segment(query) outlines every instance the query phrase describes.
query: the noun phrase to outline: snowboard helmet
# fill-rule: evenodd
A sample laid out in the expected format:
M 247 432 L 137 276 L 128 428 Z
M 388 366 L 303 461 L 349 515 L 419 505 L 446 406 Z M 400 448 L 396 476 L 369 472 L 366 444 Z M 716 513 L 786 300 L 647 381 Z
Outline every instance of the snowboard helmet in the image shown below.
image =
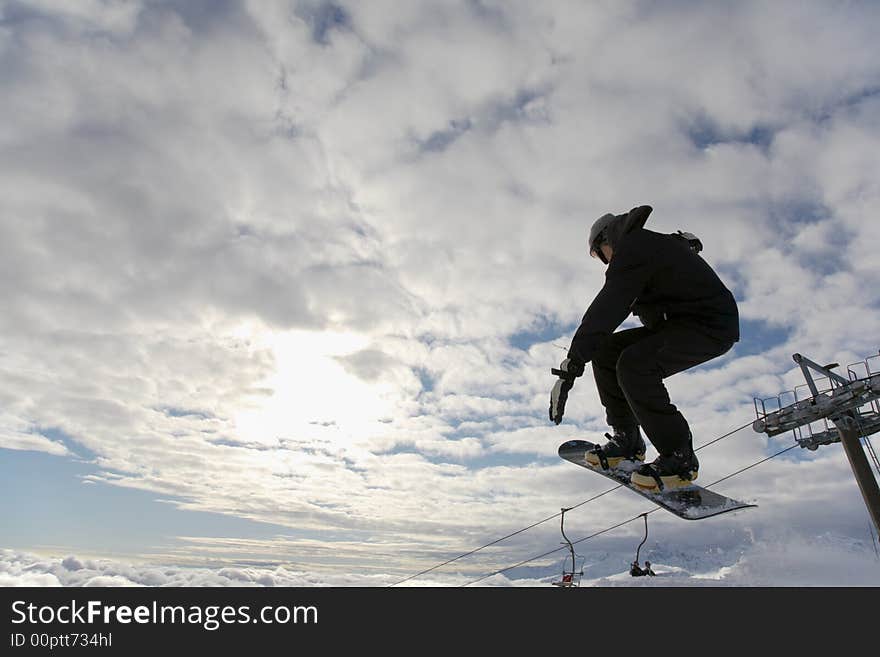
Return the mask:
M 612 223 L 618 218 L 617 215 L 608 213 L 596 220 L 592 226 L 589 235 L 588 243 L 590 256 L 599 258 L 607 266 L 608 262 L 601 250 L 601 245 L 607 241 L 607 230 Z
M 628 212 L 620 215 L 606 214 L 594 222 L 590 232 L 589 243 L 590 256 L 597 257 L 605 264 L 609 264 L 601 250 L 601 244 L 606 243 L 616 250 L 622 237 L 632 231 L 643 227 L 652 211 L 651 206 L 638 206 L 633 208 Z

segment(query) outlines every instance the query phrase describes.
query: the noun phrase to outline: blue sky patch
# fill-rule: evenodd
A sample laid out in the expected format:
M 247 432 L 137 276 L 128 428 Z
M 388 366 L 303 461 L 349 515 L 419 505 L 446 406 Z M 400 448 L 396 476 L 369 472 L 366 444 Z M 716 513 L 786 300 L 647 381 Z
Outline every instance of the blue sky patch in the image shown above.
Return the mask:
M 332 30 L 350 30 L 352 25 L 350 16 L 344 8 L 332 2 L 324 2 L 315 7 L 306 7 L 302 5 L 296 10 L 296 14 L 310 25 L 312 32 L 311 36 L 314 41 L 323 45 L 329 45 Z
M 564 358 L 571 339 L 580 323 L 564 326 L 544 318 L 538 318 L 530 327 L 509 336 L 508 341 L 514 348 L 526 351 L 533 345 L 552 341 L 566 350 L 559 349 L 560 361 Z
M 712 121 L 706 118 L 699 118 L 694 120 L 684 128 L 685 133 L 696 148 L 704 150 L 716 144 L 729 143 L 753 144 L 765 153 L 772 144 L 775 134 L 775 130 L 769 126 L 757 124 L 745 131 L 733 131 L 725 130 Z
M 414 368 L 414 372 L 419 378 L 422 388 L 422 392 L 430 392 L 434 390 L 435 384 L 435 380 L 426 368 Z
M 423 151 L 432 152 L 441 152 L 446 149 L 472 127 L 471 119 L 451 120 L 447 127 L 431 134 L 428 138 L 421 142 L 420 146 Z
M 176 536 L 196 536 L 270 538 L 281 532 L 290 532 L 290 528 L 214 513 L 176 509 L 173 504 L 158 501 L 169 497 L 157 493 L 100 483 L 85 483 L 81 478 L 99 470 L 94 465 L 41 452 L 2 449 L 0 461 L 0 515 L 4 520 L 4 548 L 34 549 L 43 546 L 66 551 L 87 550 L 141 554 L 170 545 Z M 77 445 L 80 454 L 84 449 Z
M 737 357 L 760 354 L 786 342 L 793 332 L 793 328 L 786 326 L 776 326 L 760 320 L 751 320 L 740 318 L 740 325 L 741 340 L 735 346 Z

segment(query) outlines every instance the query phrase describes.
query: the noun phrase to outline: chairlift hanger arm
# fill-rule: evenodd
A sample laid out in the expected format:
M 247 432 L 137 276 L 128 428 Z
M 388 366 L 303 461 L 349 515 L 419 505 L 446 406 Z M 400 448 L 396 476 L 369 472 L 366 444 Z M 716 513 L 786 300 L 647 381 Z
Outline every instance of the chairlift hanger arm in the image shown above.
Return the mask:
M 814 396 L 819 395 L 809 370 L 812 369 L 827 377 L 840 385 L 847 385 L 851 383 L 850 380 L 832 371 L 831 368 L 838 366 L 836 362 L 825 366 L 820 365 L 796 352 L 792 357 L 795 363 L 799 365 Z
M 571 560 L 571 570 L 567 571 L 563 568 L 562 580 L 552 583 L 557 586 L 567 587 L 578 586 L 579 582 L 579 578 L 583 573 L 581 569 L 580 573 L 576 571 L 576 556 L 574 550 L 573 544 L 564 532 L 564 523 L 565 513 L 571 509 L 562 507 L 561 511 L 560 530 L 565 542 L 569 549 Z

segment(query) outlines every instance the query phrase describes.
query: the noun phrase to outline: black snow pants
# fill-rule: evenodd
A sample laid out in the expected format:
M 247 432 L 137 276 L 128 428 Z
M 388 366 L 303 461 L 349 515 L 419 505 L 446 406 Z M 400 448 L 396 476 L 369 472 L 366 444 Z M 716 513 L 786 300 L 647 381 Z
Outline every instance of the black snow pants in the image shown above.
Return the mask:
M 637 423 L 660 454 L 667 455 L 685 446 L 691 434 L 687 421 L 671 401 L 662 379 L 722 355 L 733 346 L 733 342 L 726 339 L 716 339 L 702 330 L 681 322 L 666 321 L 655 330 L 642 327 L 612 333 L 592 358 L 593 371 L 601 402 L 605 408 L 608 424 L 616 428 L 628 428 Z

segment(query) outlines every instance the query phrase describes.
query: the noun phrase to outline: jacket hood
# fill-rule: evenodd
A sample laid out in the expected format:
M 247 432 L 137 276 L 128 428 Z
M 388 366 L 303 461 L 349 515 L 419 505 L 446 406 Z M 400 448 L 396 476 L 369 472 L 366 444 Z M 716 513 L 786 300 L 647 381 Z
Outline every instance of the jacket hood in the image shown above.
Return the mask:
M 612 249 L 617 249 L 619 243 L 625 235 L 637 229 L 643 228 L 652 210 L 652 206 L 637 206 L 627 213 L 616 215 L 614 220 L 609 224 L 606 230 L 606 239 Z

